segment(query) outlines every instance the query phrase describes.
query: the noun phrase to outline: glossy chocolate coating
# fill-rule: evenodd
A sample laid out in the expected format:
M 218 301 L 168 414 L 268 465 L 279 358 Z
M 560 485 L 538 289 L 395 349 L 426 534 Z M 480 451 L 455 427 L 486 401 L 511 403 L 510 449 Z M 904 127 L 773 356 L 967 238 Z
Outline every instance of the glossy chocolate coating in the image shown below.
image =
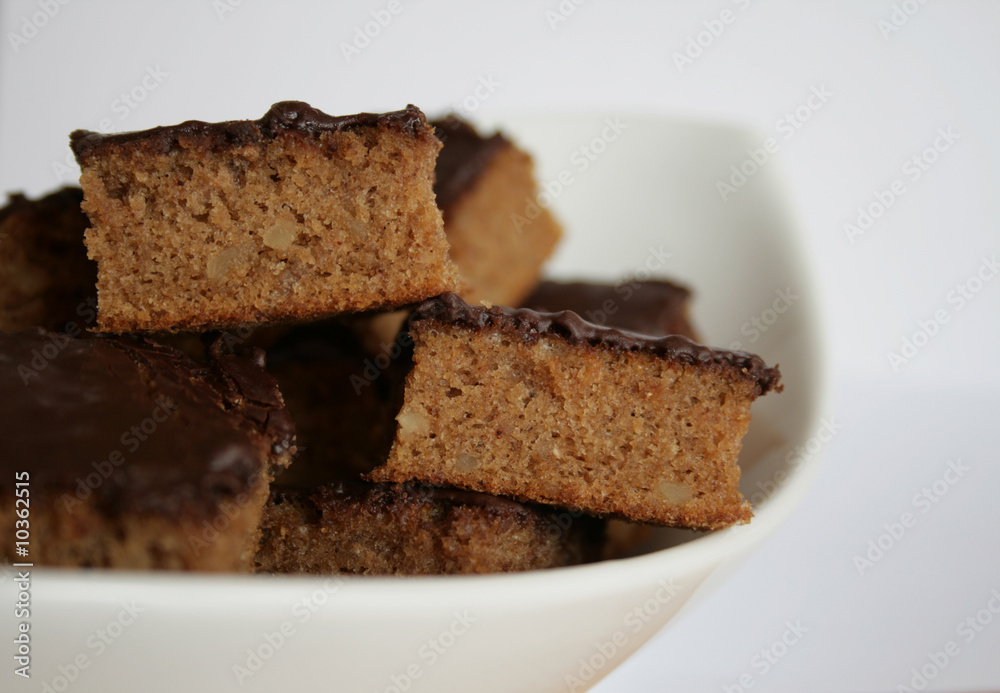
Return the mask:
M 297 452 L 295 462 L 277 479 L 283 485 L 323 483 L 339 479 L 356 479 L 384 461 L 391 447 L 396 428 L 395 417 L 402 404 L 402 389 L 409 362 L 401 344 L 392 359 L 387 352 L 367 353 L 355 332 L 336 319 L 294 327 L 267 349 L 268 371 L 277 378 L 287 406 L 297 425 Z
M 582 282 L 542 281 L 524 302 L 524 307 L 540 312 L 572 311 L 594 324 L 657 336 L 678 334 L 697 341 L 697 335 L 687 319 L 687 303 L 691 293 L 687 288 L 667 281 L 634 281 L 617 285 Z
M 618 351 L 638 351 L 652 354 L 665 359 L 693 365 L 711 365 L 734 368 L 756 382 L 760 395 L 779 387 L 780 373 L 777 367 L 767 367 L 760 357 L 744 352 L 715 349 L 698 344 L 685 337 L 678 335 L 655 337 L 592 324 L 587 322 L 577 314 L 569 310 L 553 313 L 542 313 L 527 309 L 515 309 L 500 307 L 470 306 L 456 294 L 446 293 L 421 303 L 411 314 L 409 324 L 430 320 L 477 330 L 488 329 L 499 329 L 531 344 L 543 337 L 554 337 L 575 345 L 586 345 Z
M 0 491 L 11 488 L 16 472 L 29 471 L 33 499 L 51 496 L 51 502 L 88 499 L 93 493 L 98 508 L 108 514 L 134 513 L 206 518 L 217 514 L 219 501 L 234 498 L 250 489 L 269 470 L 264 466 L 270 452 L 282 453 L 294 445 L 294 427 L 283 406 L 274 380 L 258 364 L 235 355 L 222 355 L 209 366 L 199 365 L 172 349 L 138 337 L 91 337 L 76 339 L 34 328 L 19 333 L 0 333 L 0 428 L 7 442 L 0 466 Z
M 453 115 L 431 123 L 443 145 L 436 164 L 434 189 L 438 205 L 446 216 L 450 207 L 455 204 L 485 170 L 496 155 L 505 148 L 512 145 L 499 132 L 487 138 L 481 137 L 472 126 Z
M 385 127 L 397 129 L 410 135 L 430 137 L 434 134 L 423 113 L 413 105 L 408 105 L 406 109 L 379 114 L 365 113 L 343 116 L 330 116 L 299 100 L 275 103 L 260 120 L 242 120 L 211 123 L 193 120 L 170 126 L 158 127 L 143 131 L 107 134 L 82 130 L 73 131 L 70 136 L 71 148 L 80 163 L 97 152 L 125 145 L 139 146 L 151 154 L 164 154 L 180 148 L 182 142 L 213 150 L 241 146 L 272 139 L 282 132 L 297 132 L 311 136 L 371 127 Z

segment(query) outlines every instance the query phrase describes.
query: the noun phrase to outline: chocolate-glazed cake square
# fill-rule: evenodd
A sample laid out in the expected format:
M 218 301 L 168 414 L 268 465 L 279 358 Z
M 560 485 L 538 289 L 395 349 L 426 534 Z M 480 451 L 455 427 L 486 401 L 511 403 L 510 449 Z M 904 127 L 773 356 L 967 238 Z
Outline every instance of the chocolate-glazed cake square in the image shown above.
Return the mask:
M 549 210 L 537 202 L 538 191 L 532 158 L 502 134 L 481 135 L 469 124 L 454 116 L 431 122 L 443 144 L 436 166 L 435 193 L 444 217 L 445 231 L 451 247 L 451 255 L 468 284 L 461 296 L 474 305 L 482 301 L 502 305 L 519 305 L 537 282 L 542 266 L 552 253 L 562 234 L 561 227 Z
M 15 473 L 30 484 L 30 551 L 27 557 L 14 557 L 13 541 L 0 548 L 2 560 L 64 566 L 221 571 L 249 570 L 258 544 L 260 515 L 274 472 L 288 465 L 294 450 L 294 429 L 273 379 L 263 369 L 259 353 L 247 357 L 217 354 L 209 365 L 199 365 L 172 349 L 135 337 L 77 339 L 36 328 L 0 336 L 0 432 L 6 441 L 0 480 L 0 523 L 12 537 L 16 514 Z
M 71 135 L 71 145 L 82 170 L 83 208 L 92 223 L 85 237 L 90 256 L 98 262 L 99 329 L 109 332 L 177 331 L 232 327 L 254 323 L 307 321 L 345 312 L 394 308 L 458 287 L 457 270 L 451 261 L 432 187 L 436 157 L 441 145 L 421 111 L 414 106 L 395 112 L 332 117 L 301 102 L 276 103 L 260 120 L 211 123 L 195 121 L 139 132 L 109 135 L 78 130 Z
M 710 349 L 678 335 L 656 338 L 588 324 L 573 312 L 553 313 L 470 306 L 452 293 L 418 305 L 407 324 L 415 345 L 413 369 L 407 379 L 404 405 L 398 416 L 398 432 L 387 463 L 370 473 L 371 480 L 447 485 L 659 525 L 712 529 L 748 521 L 753 513 L 739 491 L 738 451 L 749 423 L 751 401 L 772 390 L 780 390 L 780 373 L 751 354 Z

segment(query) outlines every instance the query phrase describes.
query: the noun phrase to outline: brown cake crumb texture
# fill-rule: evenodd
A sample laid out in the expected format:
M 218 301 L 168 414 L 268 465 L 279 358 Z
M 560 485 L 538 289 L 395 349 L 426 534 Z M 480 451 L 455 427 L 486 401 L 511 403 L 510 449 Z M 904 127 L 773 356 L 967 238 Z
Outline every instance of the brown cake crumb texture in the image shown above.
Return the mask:
M 597 557 L 602 535 L 602 524 L 593 518 L 576 516 L 564 511 L 518 504 L 513 501 L 467 492 L 423 488 L 412 485 L 341 483 L 309 488 L 275 488 L 262 520 L 262 541 L 255 565 L 259 572 L 296 573 L 404 574 L 411 575 L 503 572 L 547 568 L 584 562 Z
M 98 261 L 99 329 L 106 331 L 165 331 L 227 327 L 269 321 L 301 321 L 339 313 L 405 305 L 457 287 L 457 271 L 450 259 L 432 189 L 434 163 L 440 144 L 421 112 L 414 107 L 396 113 L 333 118 L 297 101 L 276 104 L 261 120 L 209 124 L 196 121 L 144 132 L 105 136 L 79 131 L 71 137 L 82 170 L 83 206 L 93 225 L 85 234 L 90 257 Z
M 691 292 L 687 287 L 664 279 L 639 281 L 624 281 L 615 285 L 581 281 L 566 282 L 542 281 L 524 301 L 524 307 L 540 312 L 552 313 L 571 310 L 592 323 L 653 336 L 682 335 L 694 341 L 701 341 L 691 321 L 689 307 Z M 617 558 L 631 554 L 651 536 L 652 526 L 612 518 L 607 525 L 607 537 L 602 555 L 606 558 Z
M 434 124 L 445 145 L 438 162 L 435 190 L 444 216 L 445 229 L 451 248 L 451 256 L 470 286 L 461 294 L 470 304 L 486 301 L 492 304 L 518 306 L 537 284 L 542 266 L 552 253 L 562 234 L 562 228 L 550 212 L 537 204 L 538 191 L 531 156 L 498 133 L 488 138 L 482 137 L 469 125 L 453 116 Z
M 482 136 L 469 124 L 454 116 L 431 123 L 444 145 L 436 162 L 434 191 L 444 219 L 444 231 L 450 245 L 450 256 L 457 266 L 464 284 L 459 293 L 470 303 L 486 302 L 498 305 L 518 306 L 537 284 L 543 266 L 562 237 L 562 227 L 549 210 L 537 205 L 538 189 L 531 157 L 499 132 L 487 137 Z M 363 316 L 354 323 L 371 349 L 393 341 L 406 321 L 407 310 Z
M 231 510 L 210 516 L 170 518 L 153 513 L 118 516 L 107 513 L 92 496 L 68 512 L 58 496 L 53 496 L 31 516 L 32 535 L 39 540 L 32 542 L 32 560 L 35 564 L 69 567 L 99 567 L 138 570 L 172 570 L 214 572 L 246 572 L 252 568 L 260 537 L 259 516 L 269 493 L 268 479 L 262 475 L 252 486 L 248 493 L 228 506 Z M 14 527 L 15 509 L 9 502 L 0 501 L 0 527 Z M 21 560 L 4 550 L 3 560 L 10 562 Z
M 423 303 L 411 319 L 415 366 L 408 378 L 396 439 L 388 462 L 370 475 L 373 480 L 400 482 L 415 479 L 431 485 L 448 485 L 655 524 L 710 529 L 748 521 L 753 513 L 738 491 L 739 471 L 736 461 L 750 419 L 749 404 L 759 395 L 778 386 L 779 374 L 748 354 L 708 350 L 680 336 L 652 339 L 588 325 L 573 313 L 547 314 L 470 307 L 451 295 Z

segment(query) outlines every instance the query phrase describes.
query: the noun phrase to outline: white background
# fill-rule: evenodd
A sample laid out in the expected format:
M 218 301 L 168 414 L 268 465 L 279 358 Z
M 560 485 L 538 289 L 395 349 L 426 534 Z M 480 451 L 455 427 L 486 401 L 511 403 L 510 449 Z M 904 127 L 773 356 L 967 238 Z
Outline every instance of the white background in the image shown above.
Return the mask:
M 661 113 L 747 124 L 775 139 L 822 291 L 836 389 L 831 417 L 840 426 L 812 492 L 788 523 L 708 598 L 685 612 L 595 691 L 736 690 L 742 675 L 755 691 L 894 691 L 952 640 L 960 651 L 929 681 L 928 690 L 1000 690 L 1000 614 L 982 613 L 982 632 L 957 628 L 1000 594 L 1000 472 L 997 467 L 1000 415 L 1000 281 L 984 269 L 1000 255 L 1000 4 L 987 2 L 795 2 L 758 0 L 696 2 L 586 2 L 557 18 L 558 1 L 483 3 L 419 0 L 399 3 L 400 12 L 348 61 L 343 48 L 390 2 L 344 3 L 204 0 L 166 3 L 71 1 L 43 21 L 39 1 L 0 5 L 0 192 L 44 193 L 78 175 L 65 168 L 67 135 L 74 128 L 128 130 L 192 119 L 258 118 L 277 99 L 302 99 L 332 114 L 395 109 L 412 102 L 434 115 L 465 104 L 476 107 L 471 117 L 501 121 L 505 113 L 566 112 Z M 844 228 L 897 180 L 904 190 L 865 231 L 850 238 Z M 892 367 L 889 352 L 901 353 L 905 338 L 920 344 L 905 364 Z M 916 520 L 897 538 L 881 536 L 908 511 Z M 867 567 L 857 562 L 879 539 L 888 549 Z M 790 623 L 805 631 L 790 648 L 778 644 Z M 941 152 L 929 152 L 941 130 L 958 136 Z M 813 87 L 830 95 L 813 111 L 806 106 Z M 472 97 L 481 82 L 494 85 L 480 103 Z M 957 286 L 966 285 L 970 299 L 958 301 Z M 805 121 L 790 127 L 797 108 Z

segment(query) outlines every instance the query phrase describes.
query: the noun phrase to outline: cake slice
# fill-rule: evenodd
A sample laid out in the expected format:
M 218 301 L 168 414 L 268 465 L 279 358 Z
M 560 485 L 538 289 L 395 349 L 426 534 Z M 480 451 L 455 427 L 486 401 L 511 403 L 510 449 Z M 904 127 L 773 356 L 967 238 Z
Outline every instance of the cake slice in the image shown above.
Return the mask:
M 92 302 L 96 295 L 96 265 L 88 259 L 83 236 L 89 222 L 81 209 L 83 195 L 80 188 L 67 187 L 34 200 L 19 194 L 10 196 L 7 205 L 0 209 L 0 331 L 17 331 L 34 325 L 56 330 L 63 330 L 70 321 L 81 324 L 94 314 Z
M 603 537 L 603 523 L 597 519 L 552 508 L 524 504 L 480 493 L 406 485 L 343 481 L 310 487 L 274 487 L 262 520 L 262 540 L 255 564 L 258 572 L 387 575 L 459 574 L 509 572 L 571 565 L 598 559 Z
M 469 286 L 460 294 L 470 303 L 486 302 L 502 305 L 519 305 L 537 283 L 543 263 L 550 257 L 562 234 L 561 226 L 545 206 L 537 204 L 538 191 L 532 158 L 499 132 L 484 138 L 469 124 L 453 115 L 432 123 L 443 147 L 437 162 L 434 190 L 444 217 L 444 226 L 451 248 L 451 255 Z
M 573 312 L 550 313 L 470 306 L 452 293 L 418 305 L 408 323 L 414 346 L 414 367 L 407 379 L 404 405 L 397 418 L 397 435 L 387 463 L 369 474 L 371 480 L 447 485 L 659 525 L 712 529 L 749 521 L 752 509 L 739 492 L 738 452 L 749 423 L 751 402 L 768 391 L 781 389 L 779 372 L 751 354 L 710 349 L 678 335 L 656 338 L 588 324 Z
M 62 566 L 218 571 L 249 571 L 258 544 L 260 516 L 274 473 L 288 464 L 294 451 L 294 430 L 274 381 L 263 369 L 260 351 L 246 357 L 217 354 L 209 365 L 199 365 L 176 351 L 141 338 L 70 337 L 35 328 L 15 333 L 0 333 L 0 434 L 5 442 L 0 481 L 0 527 L 12 538 L 24 487 L 30 498 L 30 528 L 25 555 L 16 555 L 13 538 L 0 548 L 0 560 Z
M 98 264 L 99 329 L 106 332 L 199 330 L 278 321 L 306 321 L 345 312 L 399 307 L 458 286 L 457 270 L 451 261 L 432 187 L 436 157 L 441 145 L 421 111 L 412 105 L 399 112 L 332 117 L 298 101 L 277 103 L 258 121 L 192 122 L 140 132 L 113 134 L 75 131 L 70 142 L 82 169 L 83 207 L 92 224 L 85 236 L 89 254 Z

